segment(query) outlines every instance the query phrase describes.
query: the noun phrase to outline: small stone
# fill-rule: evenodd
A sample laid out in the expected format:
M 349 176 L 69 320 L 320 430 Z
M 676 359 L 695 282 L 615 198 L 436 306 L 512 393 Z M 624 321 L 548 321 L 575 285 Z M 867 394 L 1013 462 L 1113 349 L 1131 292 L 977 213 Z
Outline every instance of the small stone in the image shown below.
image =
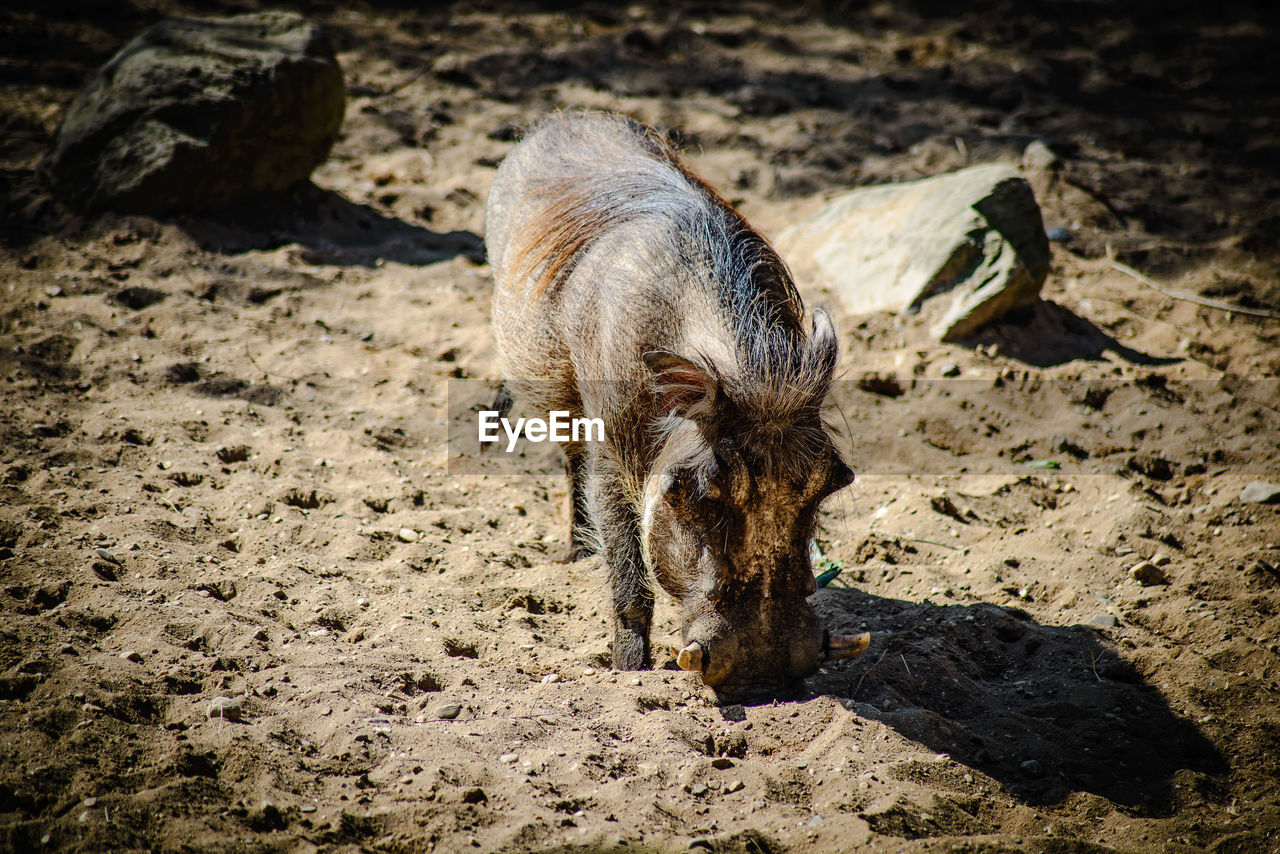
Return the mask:
M 724 790 L 727 793 L 735 793 L 744 789 L 745 785 L 742 780 L 736 779 L 727 784 Z
M 419 535 L 417 531 L 409 528 L 401 528 L 398 533 L 398 537 L 402 542 L 411 543 L 418 541 Z
M 958 377 L 961 373 L 961 369 L 956 363 L 947 363 L 941 366 L 940 372 L 941 376 L 949 378 Z
M 542 676 L 541 683 L 544 684 L 552 684 L 560 681 L 560 675 L 555 672 Z
M 1025 147 L 1022 157 L 1022 168 L 1029 171 L 1042 171 L 1057 168 L 1059 164 L 1059 158 L 1046 143 L 1040 140 L 1034 140 Z
M 1160 552 L 1151 558 L 1150 563 L 1157 567 L 1164 567 L 1169 564 L 1171 560 L 1170 556 L 1162 552 Z
M 715 757 L 711 762 L 712 767 L 721 770 L 727 769 L 733 767 L 734 764 L 730 758 L 721 756 L 723 757 Z
M 113 554 L 110 550 L 103 548 L 96 548 L 95 552 L 99 558 L 117 566 L 122 566 L 120 559 Z
M 1167 584 L 1168 578 L 1164 571 L 1152 562 L 1148 561 L 1142 561 L 1131 568 L 1130 573 L 1134 579 L 1138 581 L 1144 586 Z
M 699 783 L 694 783 L 689 789 L 690 794 L 696 797 L 701 797 L 707 794 L 708 790 L 707 784 Z
M 1280 485 L 1259 481 L 1255 481 L 1248 484 L 1240 493 L 1239 500 L 1243 502 L 1268 504 L 1280 502 Z
M 463 803 L 472 804 L 486 803 L 488 801 L 487 794 L 480 787 L 477 787 L 466 790 L 461 797 Z
M 1111 628 L 1118 627 L 1119 623 L 1118 619 L 1114 615 L 1106 614 L 1095 614 L 1088 619 L 1087 623 L 1093 626 Z
M 83 806 L 89 808 L 95 807 L 98 802 L 98 798 L 94 796 L 87 796 L 83 801 Z
M 510 764 L 516 762 L 518 759 L 518 755 L 513 753 L 508 753 L 500 756 L 499 761 L 505 764 Z
M 438 720 L 452 720 L 458 718 L 462 710 L 461 704 L 446 704 L 436 709 L 435 714 Z
M 122 659 L 136 663 L 142 663 L 143 659 L 142 654 L 135 650 L 127 650 L 121 653 L 121 657 Z
M 586 668 L 582 671 L 582 675 L 585 677 L 593 676 L 597 674 L 594 668 Z
M 1038 760 L 1034 759 L 1029 759 L 1022 762 L 1020 767 L 1026 772 L 1033 776 L 1041 776 L 1042 772 L 1042 767 Z
M 305 813 L 313 813 L 317 811 L 317 805 L 308 803 L 301 805 L 300 812 Z
M 210 702 L 207 712 L 209 718 L 219 718 L 234 721 L 240 720 L 241 714 L 241 704 L 237 699 L 228 697 L 217 697 Z

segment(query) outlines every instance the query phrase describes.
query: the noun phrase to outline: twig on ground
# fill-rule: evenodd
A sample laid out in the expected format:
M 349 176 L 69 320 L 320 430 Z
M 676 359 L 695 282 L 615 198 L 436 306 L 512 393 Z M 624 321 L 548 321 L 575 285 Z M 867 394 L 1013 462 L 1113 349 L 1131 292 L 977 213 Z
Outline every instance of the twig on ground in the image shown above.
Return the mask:
M 1140 283 L 1172 299 L 1186 301 L 1209 308 L 1252 316 L 1280 320 L 1280 313 L 1264 309 L 1253 309 L 1180 291 L 1169 290 L 1133 268 L 1109 257 L 1107 263 L 1111 268 L 1130 276 Z
M 917 542 L 924 543 L 936 546 L 955 551 L 961 551 L 964 549 L 939 542 L 921 538 L 904 538 L 911 542 Z
M 246 354 L 252 364 L 267 377 L 274 377 L 292 382 L 297 382 L 301 378 L 270 372 L 263 368 L 256 360 L 251 352 L 249 343 L 246 341 L 245 346 Z

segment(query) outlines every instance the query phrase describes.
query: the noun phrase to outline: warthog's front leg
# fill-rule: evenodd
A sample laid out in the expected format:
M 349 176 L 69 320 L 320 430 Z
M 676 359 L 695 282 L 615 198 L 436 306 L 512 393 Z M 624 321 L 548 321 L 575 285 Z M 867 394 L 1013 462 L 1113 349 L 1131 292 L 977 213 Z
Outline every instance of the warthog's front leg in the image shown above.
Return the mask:
M 614 621 L 613 664 L 616 669 L 629 670 L 651 669 L 652 663 L 649 644 L 649 634 L 654 607 L 654 597 L 647 580 L 639 545 L 639 521 L 636 516 L 633 503 L 622 487 L 627 481 L 626 475 L 602 448 L 594 446 L 589 450 L 587 486 L 589 512 L 603 550 L 604 563 L 609 574 Z

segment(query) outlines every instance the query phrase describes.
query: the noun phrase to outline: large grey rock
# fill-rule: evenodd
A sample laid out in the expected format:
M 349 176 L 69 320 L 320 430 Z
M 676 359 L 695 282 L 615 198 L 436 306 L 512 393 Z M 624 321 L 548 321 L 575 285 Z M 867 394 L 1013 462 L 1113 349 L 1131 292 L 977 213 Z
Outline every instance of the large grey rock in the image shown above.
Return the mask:
M 221 19 L 166 19 L 143 31 L 106 63 L 70 104 L 39 170 L 56 195 L 73 208 L 88 212 L 106 208 L 138 213 L 165 214 L 238 201 L 259 194 L 283 190 L 303 180 L 326 158 L 341 126 L 346 101 L 342 74 L 325 37 L 317 27 L 295 13 L 266 12 Z
M 942 341 L 962 338 L 1014 308 L 1034 304 L 1048 271 L 1050 255 L 1041 215 L 1030 186 L 1012 166 L 984 165 L 918 181 L 854 190 L 831 201 L 816 216 L 785 231 L 776 243 L 798 278 L 834 289 L 851 312 L 860 313 L 886 310 L 913 313 L 929 304 L 941 304 L 932 330 Z

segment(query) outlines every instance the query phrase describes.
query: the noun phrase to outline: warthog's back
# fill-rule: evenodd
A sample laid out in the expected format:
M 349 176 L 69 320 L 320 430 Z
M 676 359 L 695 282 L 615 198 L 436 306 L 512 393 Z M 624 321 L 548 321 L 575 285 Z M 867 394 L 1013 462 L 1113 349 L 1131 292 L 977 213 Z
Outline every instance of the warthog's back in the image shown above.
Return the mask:
M 624 388 L 645 381 L 642 353 L 661 349 L 696 350 L 721 367 L 727 377 L 776 375 L 778 388 L 804 334 L 800 327 L 803 308 L 783 265 L 766 242 L 703 181 L 690 172 L 663 139 L 630 119 L 598 114 L 563 114 L 544 121 L 511 152 L 498 171 L 487 204 L 486 243 L 495 279 L 494 326 L 505 375 L 516 391 L 540 405 L 580 409 L 579 387 L 586 383 L 621 384 Z

